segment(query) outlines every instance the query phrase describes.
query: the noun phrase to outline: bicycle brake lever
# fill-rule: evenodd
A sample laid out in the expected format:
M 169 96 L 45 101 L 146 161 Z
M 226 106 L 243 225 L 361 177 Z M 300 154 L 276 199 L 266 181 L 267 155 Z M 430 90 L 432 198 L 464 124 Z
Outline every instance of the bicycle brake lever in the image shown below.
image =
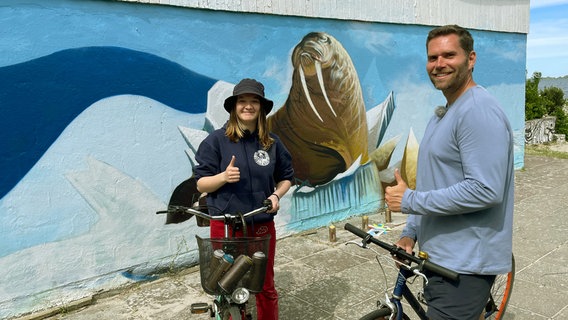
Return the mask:
M 424 273 L 423 273 L 418 269 L 414 268 L 413 270 L 412 268 L 412 271 L 415 275 L 420 277 L 424 279 L 425 283 L 424 285 L 427 285 L 428 283 L 428 279 Z
M 360 247 L 361 248 L 365 249 L 369 249 L 366 244 L 366 243 L 355 240 L 353 240 L 346 242 L 345 245 L 352 244 L 354 244 Z

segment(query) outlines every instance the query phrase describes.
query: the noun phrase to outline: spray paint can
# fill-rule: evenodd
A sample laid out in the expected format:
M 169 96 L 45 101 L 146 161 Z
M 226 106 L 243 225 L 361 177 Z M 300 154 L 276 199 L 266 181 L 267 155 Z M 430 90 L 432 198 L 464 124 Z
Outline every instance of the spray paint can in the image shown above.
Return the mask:
M 217 269 L 224 255 L 224 251 L 222 249 L 218 249 L 213 252 L 213 255 L 210 261 L 209 271 L 210 273 Z
M 234 263 L 234 259 L 232 255 L 228 254 L 224 254 L 222 258 L 219 261 L 219 263 L 216 269 L 212 270 L 206 284 L 207 288 L 213 291 L 217 291 L 217 286 L 219 280 Z
M 256 293 L 261 292 L 263 288 L 264 280 L 266 271 L 267 259 L 266 255 L 260 251 L 256 251 L 252 257 L 252 261 L 253 265 L 250 272 L 250 279 L 248 284 L 248 288 L 250 292 Z
M 238 283 L 249 270 L 252 266 L 252 259 L 246 255 L 240 255 L 234 262 L 233 266 L 226 272 L 218 282 L 219 287 L 226 293 L 229 294 L 233 291 Z

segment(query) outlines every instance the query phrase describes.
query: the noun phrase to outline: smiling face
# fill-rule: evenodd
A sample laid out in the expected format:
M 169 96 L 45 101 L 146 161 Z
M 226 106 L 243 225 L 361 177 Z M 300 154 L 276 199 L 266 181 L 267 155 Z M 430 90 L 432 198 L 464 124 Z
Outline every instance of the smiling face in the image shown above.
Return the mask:
M 476 59 L 475 50 L 468 53 L 460 46 L 459 36 L 455 34 L 449 34 L 436 37 L 431 39 L 427 45 L 427 55 L 428 55 L 426 68 L 431 81 L 436 88 L 442 91 L 448 102 L 448 104 L 452 104 L 458 97 L 470 87 L 475 85 L 472 79 L 472 72 Z
M 258 96 L 254 94 L 242 94 L 237 97 L 235 111 L 237 116 L 240 121 L 246 128 L 252 132 L 256 130 L 258 118 L 260 114 L 261 102 Z

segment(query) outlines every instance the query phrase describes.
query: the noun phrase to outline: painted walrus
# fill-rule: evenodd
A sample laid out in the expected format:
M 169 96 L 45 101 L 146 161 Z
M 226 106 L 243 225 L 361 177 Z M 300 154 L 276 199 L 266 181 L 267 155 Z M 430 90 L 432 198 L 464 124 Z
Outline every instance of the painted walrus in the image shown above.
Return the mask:
M 320 32 L 313 32 L 306 35 L 294 49 L 291 57 L 294 70 L 290 92 L 287 101 L 276 113 L 267 119 L 272 132 L 277 134 L 291 153 L 296 177 L 305 185 L 317 186 L 329 182 L 338 174 L 344 172 L 359 158 L 362 164 L 369 161 L 366 112 L 358 76 L 350 57 L 341 44 L 330 35 Z

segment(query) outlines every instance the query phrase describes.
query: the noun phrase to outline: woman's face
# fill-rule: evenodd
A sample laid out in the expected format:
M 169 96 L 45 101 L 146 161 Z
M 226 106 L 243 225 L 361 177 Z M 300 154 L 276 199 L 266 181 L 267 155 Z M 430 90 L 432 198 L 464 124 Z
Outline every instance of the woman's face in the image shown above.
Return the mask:
M 260 114 L 261 102 L 258 96 L 254 94 L 242 94 L 237 97 L 235 111 L 237 116 L 239 120 L 251 130 L 255 130 L 256 128 L 257 120 Z

